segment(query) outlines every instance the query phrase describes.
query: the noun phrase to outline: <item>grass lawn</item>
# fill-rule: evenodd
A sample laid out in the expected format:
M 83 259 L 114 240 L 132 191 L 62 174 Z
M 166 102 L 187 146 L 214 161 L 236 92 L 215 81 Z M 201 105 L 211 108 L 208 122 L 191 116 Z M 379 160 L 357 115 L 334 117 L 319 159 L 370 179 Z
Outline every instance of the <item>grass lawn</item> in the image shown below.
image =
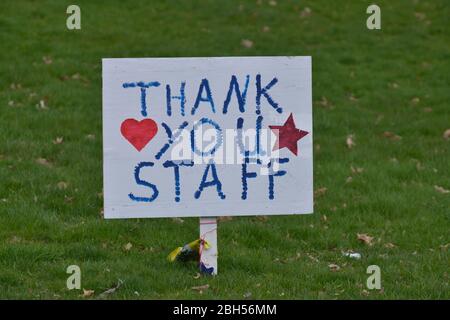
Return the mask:
M 366 27 L 366 8 L 373 1 L 280 1 L 111 1 L 105 2 L 75 1 L 81 8 L 81 31 L 66 30 L 66 9 L 73 1 L 29 1 L 1 0 L 0 8 L 0 298 L 83 299 L 82 291 L 66 289 L 66 267 L 75 263 L 82 268 L 82 288 L 95 290 L 94 299 L 121 279 L 124 283 L 109 299 L 211 298 L 342 299 L 449 298 L 450 192 L 450 141 L 442 136 L 450 126 L 450 6 L 447 0 L 425 1 L 375 1 L 381 7 L 382 30 L 369 31 Z M 240 217 L 221 222 L 219 228 L 219 274 L 216 278 L 196 277 L 196 264 L 169 264 L 165 258 L 172 249 L 198 237 L 198 218 L 174 219 L 103 220 L 102 215 L 102 164 L 101 57 L 254 56 L 258 55 L 311 55 L 313 59 L 314 154 L 315 214 L 306 216 Z M 381 268 L 382 290 L 368 290 L 366 268 L 374 264 Z M 362 253 L 362 260 L 352 260 L 341 254 L 349 249 Z M 357 240 L 358 233 L 373 236 L 372 246 Z M 191 287 L 209 284 L 209 288 L 200 293 Z M 339 265 L 339 271 L 330 270 L 329 264 Z

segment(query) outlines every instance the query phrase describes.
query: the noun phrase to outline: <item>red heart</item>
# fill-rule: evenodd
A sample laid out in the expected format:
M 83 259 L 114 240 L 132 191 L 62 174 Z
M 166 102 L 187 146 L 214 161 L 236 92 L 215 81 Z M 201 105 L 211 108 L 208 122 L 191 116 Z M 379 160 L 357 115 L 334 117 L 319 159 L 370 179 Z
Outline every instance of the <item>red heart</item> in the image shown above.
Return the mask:
M 124 137 L 140 152 L 156 134 L 158 130 L 157 124 L 154 120 L 150 119 L 144 119 L 140 121 L 135 120 L 130 118 L 122 122 L 121 127 L 121 132 Z

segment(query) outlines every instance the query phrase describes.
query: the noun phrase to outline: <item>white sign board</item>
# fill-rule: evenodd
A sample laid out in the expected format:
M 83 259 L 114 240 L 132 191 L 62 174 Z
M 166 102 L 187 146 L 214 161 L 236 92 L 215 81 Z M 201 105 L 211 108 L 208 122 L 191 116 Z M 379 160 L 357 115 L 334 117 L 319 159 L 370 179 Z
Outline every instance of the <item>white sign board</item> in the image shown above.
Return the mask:
M 313 213 L 313 192 L 311 58 L 307 57 L 225 57 L 221 58 L 165 58 L 103 59 L 103 137 L 104 159 L 104 218 L 131 218 L 240 215 L 277 215 Z

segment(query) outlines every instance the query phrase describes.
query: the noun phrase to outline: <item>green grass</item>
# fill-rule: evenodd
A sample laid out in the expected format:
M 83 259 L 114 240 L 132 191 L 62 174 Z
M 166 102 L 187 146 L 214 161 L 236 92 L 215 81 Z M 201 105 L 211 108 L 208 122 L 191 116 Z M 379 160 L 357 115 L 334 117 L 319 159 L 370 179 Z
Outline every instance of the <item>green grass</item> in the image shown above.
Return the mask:
M 109 2 L 77 1 L 82 10 L 82 30 L 68 31 L 65 25 L 67 7 L 73 1 L 30 1 L 2 0 L 0 9 L 0 298 L 80 298 L 80 291 L 66 289 L 66 266 L 76 264 L 82 268 L 82 288 L 95 290 L 95 297 L 121 279 L 125 282 L 110 298 L 146 299 L 175 298 L 236 298 L 343 299 L 450 298 L 449 265 L 450 194 L 439 193 L 434 186 L 450 189 L 450 140 L 443 139 L 443 132 L 450 127 L 450 34 L 448 22 L 450 7 L 447 0 L 425 1 L 375 1 L 382 9 L 382 31 L 369 31 L 366 27 L 366 8 L 373 1 L 344 1 L 340 4 L 330 1 L 280 1 L 273 7 L 266 1 L 167 1 Z M 324 194 L 315 198 L 315 215 L 270 217 L 266 222 L 253 217 L 241 217 L 219 224 L 219 276 L 195 278 L 196 264 L 168 264 L 165 256 L 175 247 L 195 239 L 198 234 L 198 219 L 188 218 L 181 225 L 170 219 L 103 220 L 100 213 L 102 208 L 101 57 L 238 56 L 243 55 L 311 55 L 313 60 L 314 140 L 315 145 L 314 166 L 315 189 L 328 188 Z M 367 265 L 381 266 L 383 291 L 365 289 Z M 356 233 L 366 233 L 376 238 L 372 247 L 357 241 Z M 349 249 L 362 253 L 362 260 L 350 260 L 341 254 Z M 346 147 L 346 137 L 352 134 L 356 145 L 351 149 Z M 385 138 L 385 130 L 401 136 L 400 140 Z M 254 41 L 253 47 L 246 48 L 241 45 L 242 38 Z M 210 284 L 201 294 L 190 287 Z M 300 18 L 305 6 L 311 9 L 311 16 Z M 342 268 L 332 273 L 328 266 L 333 262 Z M 353 174 L 350 166 L 363 168 L 363 173 Z M 60 181 L 67 182 L 67 189 L 57 187 Z M 127 252 L 123 246 L 129 242 L 134 246 Z M 50 57 L 52 64 L 45 64 L 42 57 Z M 58 137 L 64 137 L 61 144 L 52 143 Z M 37 107 L 42 99 L 47 109 Z M 49 164 L 37 163 L 40 158 L 46 159 Z M 269 32 L 261 32 L 264 26 L 271 27 Z M 386 248 L 387 243 L 395 243 L 395 248 Z

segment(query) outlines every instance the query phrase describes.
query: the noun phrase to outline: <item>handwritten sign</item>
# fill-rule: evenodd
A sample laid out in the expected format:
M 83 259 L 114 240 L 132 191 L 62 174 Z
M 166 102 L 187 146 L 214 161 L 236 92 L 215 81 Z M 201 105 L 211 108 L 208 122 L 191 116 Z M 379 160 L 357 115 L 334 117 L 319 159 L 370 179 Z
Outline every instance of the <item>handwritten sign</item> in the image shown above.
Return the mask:
M 103 59 L 103 132 L 104 154 L 104 218 L 130 218 L 241 215 L 276 215 L 313 213 L 312 111 L 311 80 L 311 57 L 228 57 L 224 58 L 171 58 Z

